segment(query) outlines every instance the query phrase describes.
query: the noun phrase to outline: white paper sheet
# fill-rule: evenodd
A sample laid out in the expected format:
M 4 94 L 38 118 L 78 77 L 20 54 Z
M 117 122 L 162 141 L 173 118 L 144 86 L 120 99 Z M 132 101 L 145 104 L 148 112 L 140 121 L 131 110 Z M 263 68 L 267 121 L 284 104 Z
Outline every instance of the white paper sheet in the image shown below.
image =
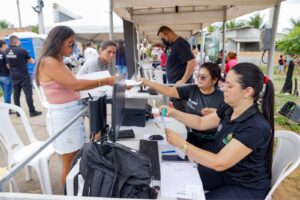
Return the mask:
M 161 168 L 161 197 L 168 197 L 185 198 L 192 199 L 195 194 L 197 195 L 197 199 L 205 199 L 202 183 L 197 169 L 197 164 L 193 163 L 188 163 L 168 162 L 160 162 Z M 191 193 L 191 188 L 200 188 L 195 192 Z
M 142 82 L 141 81 L 131 80 L 126 80 L 125 82 L 126 86 L 137 86 L 141 85 Z
M 88 93 L 92 96 L 100 96 L 101 93 L 104 92 L 108 93 L 112 91 L 112 87 L 110 86 L 103 86 L 88 90 L 84 90 L 80 91 L 80 97 L 83 98 L 89 97 Z M 85 74 L 76 75 L 77 78 L 79 79 L 94 80 L 104 78 L 111 77 L 109 71 L 101 71 L 97 72 Z

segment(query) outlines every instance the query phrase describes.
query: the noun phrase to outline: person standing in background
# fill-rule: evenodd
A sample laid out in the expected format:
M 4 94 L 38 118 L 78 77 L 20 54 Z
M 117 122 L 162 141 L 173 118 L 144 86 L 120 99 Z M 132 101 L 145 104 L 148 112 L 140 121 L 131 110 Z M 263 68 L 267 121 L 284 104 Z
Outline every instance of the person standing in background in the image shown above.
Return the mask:
M 125 41 L 119 40 L 118 45 L 118 47 L 116 51 L 116 63 L 115 63 L 117 68 L 120 75 L 123 74 L 127 73 L 127 66 L 126 62 L 125 49 L 124 42 Z M 127 75 L 126 76 L 127 78 Z
M 161 54 L 160 61 L 161 68 L 163 72 L 163 83 L 165 84 L 167 83 L 166 72 L 166 52 L 168 47 L 166 46 L 164 46 L 162 50 L 163 50 L 163 53 Z
M 87 46 L 83 53 L 86 61 L 90 60 L 91 58 L 99 56 L 98 55 L 98 53 L 96 49 L 96 46 L 93 41 L 89 41 L 87 44 Z
M 237 54 L 235 52 L 231 51 L 227 54 L 226 61 L 227 61 L 226 64 L 225 69 L 225 73 L 227 74 L 229 70 L 237 64 Z
M 4 102 L 9 104 L 11 103 L 12 85 L 9 73 L 9 67 L 8 65 L 6 56 L 4 52 L 7 47 L 5 41 L 1 40 L 0 41 L 0 87 L 2 88 L 4 96 Z
M 6 49 L 6 55 L 9 66 L 10 76 L 12 81 L 13 89 L 13 93 L 14 103 L 15 105 L 20 107 L 20 102 L 21 88 L 24 91 L 27 104 L 29 108 L 29 113 L 30 117 L 32 117 L 37 116 L 42 114 L 42 112 L 36 110 L 34 106 L 33 101 L 32 94 L 33 96 L 32 87 L 32 81 L 28 71 L 28 67 L 27 62 L 34 64 L 35 61 L 32 59 L 26 49 L 20 47 L 20 41 L 18 37 L 12 34 L 9 38 L 10 44 L 9 48 Z
M 282 71 L 283 73 L 284 69 L 284 62 L 283 55 L 280 55 L 280 57 L 278 61 L 278 71 L 280 75 Z
M 160 65 L 160 62 L 161 56 L 163 52 L 162 47 L 161 49 L 161 45 L 162 44 L 159 43 L 155 44 L 152 48 L 151 52 L 152 62 L 152 67 L 156 68 L 156 67 Z
M 284 70 L 285 71 L 287 71 L 288 68 L 291 60 L 292 60 L 292 57 L 289 53 L 286 57 L 285 61 Z
M 187 83 L 193 83 L 193 76 L 192 76 L 195 66 L 197 65 L 196 60 L 191 50 L 191 47 L 187 41 L 183 38 L 179 36 L 170 28 L 166 26 L 161 26 L 158 30 L 157 35 L 161 40 L 165 46 L 169 46 L 167 52 L 167 56 L 166 71 L 167 79 L 169 84 L 176 84 L 181 85 Z M 173 98 L 169 100 L 173 102 L 174 107 L 180 110 L 184 110 L 186 102 L 182 100 Z
M 292 80 L 294 69 L 294 65 L 295 67 L 293 59 L 290 59 L 292 60 L 289 60 L 288 70 L 287 73 L 285 81 L 283 87 L 281 91 L 281 93 L 288 93 L 292 94 L 293 81 Z M 292 58 L 292 55 L 291 57 Z

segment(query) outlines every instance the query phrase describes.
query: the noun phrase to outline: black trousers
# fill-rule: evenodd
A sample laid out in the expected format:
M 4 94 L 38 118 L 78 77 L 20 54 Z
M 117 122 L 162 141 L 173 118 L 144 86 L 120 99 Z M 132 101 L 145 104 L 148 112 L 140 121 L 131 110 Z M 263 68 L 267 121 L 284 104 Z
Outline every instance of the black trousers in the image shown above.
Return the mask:
M 212 199 L 216 200 L 220 199 L 225 200 L 244 200 L 248 199 L 255 200 L 263 200 L 266 196 L 269 190 L 263 190 L 247 188 L 242 186 L 232 184 L 228 184 L 223 175 L 222 172 L 217 172 L 211 169 L 198 165 L 198 169 L 203 185 L 204 190 L 208 190 L 210 192 L 205 193 L 205 196 L 207 200 Z
M 24 91 L 26 100 L 29 110 L 29 112 L 34 112 L 36 111 L 35 108 L 33 104 L 33 100 L 32 95 L 33 95 L 32 88 L 32 83 L 30 77 L 25 77 L 21 79 L 12 79 L 13 91 L 14 104 L 20 107 L 20 103 L 21 89 Z

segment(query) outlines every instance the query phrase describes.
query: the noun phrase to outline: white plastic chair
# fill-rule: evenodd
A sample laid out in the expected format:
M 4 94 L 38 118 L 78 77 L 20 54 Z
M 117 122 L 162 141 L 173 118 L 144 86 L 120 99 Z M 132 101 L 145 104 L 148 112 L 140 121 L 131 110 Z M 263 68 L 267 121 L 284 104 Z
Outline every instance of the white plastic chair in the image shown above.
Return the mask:
M 15 178 L 11 178 L 9 181 L 9 191 L 15 192 L 19 192 L 18 186 L 17 185 L 14 179 Z M 6 158 L 5 156 L 5 151 L 3 147 L 4 142 L 2 137 L 1 136 L 0 134 L 0 149 L 1 151 L 4 155 L 3 155 L 5 158 L 3 160 L 5 159 L 7 161 L 7 157 Z M 8 170 L 7 167 L 0 167 L 0 177 L 2 177 L 6 172 Z M 7 163 L 6 161 L 6 165 Z
M 8 168 L 10 168 L 14 165 L 22 161 L 35 150 L 39 147 L 44 144 L 42 141 L 37 140 L 33 133 L 28 120 L 24 112 L 21 108 L 11 104 L 0 103 L 0 117 L 1 121 L 0 126 L 0 133 L 1 139 L 6 150 L 8 155 Z M 51 156 L 54 152 L 52 145 L 50 145 L 37 155 L 25 168 L 25 178 L 27 181 L 31 179 L 31 175 L 29 166 L 35 169 L 39 178 L 42 191 L 45 194 L 52 194 L 51 183 L 50 179 L 48 162 Z M 22 142 L 13 125 L 10 118 L 9 114 L 9 110 L 19 113 L 25 129 L 25 131 L 29 139 L 30 144 L 26 145 Z
M 44 127 L 44 123 L 46 119 L 45 116 L 45 112 L 46 110 L 44 109 L 47 109 L 49 104 L 48 103 L 46 100 L 44 93 L 41 87 L 38 86 L 35 80 L 32 81 L 33 86 L 35 89 L 38 96 L 38 98 L 42 106 L 42 124 Z
M 273 156 L 272 175 L 272 187 L 265 199 L 266 200 L 270 200 L 273 193 L 280 183 L 292 172 L 297 168 L 300 162 L 300 136 L 293 132 L 284 130 L 277 130 L 279 131 L 275 131 L 275 138 L 277 138 L 277 142 L 275 151 Z

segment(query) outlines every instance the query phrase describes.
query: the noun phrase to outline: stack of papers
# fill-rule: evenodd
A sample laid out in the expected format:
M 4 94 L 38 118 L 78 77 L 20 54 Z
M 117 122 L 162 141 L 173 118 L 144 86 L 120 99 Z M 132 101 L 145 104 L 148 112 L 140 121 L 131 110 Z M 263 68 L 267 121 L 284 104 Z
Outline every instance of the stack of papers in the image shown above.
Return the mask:
M 109 96 L 111 96 L 112 92 L 112 86 L 102 86 L 93 89 L 80 91 L 80 96 L 81 98 L 85 98 L 89 97 L 88 93 L 92 96 L 100 96 L 101 93 L 104 92 Z M 93 80 L 104 78 L 111 77 L 109 71 L 98 71 L 100 72 L 96 72 L 85 74 L 81 74 L 76 76 L 78 79 Z M 141 84 L 142 83 L 141 81 L 131 80 L 126 80 L 125 84 L 127 85 L 125 86 L 137 86 Z M 130 94 L 129 95 L 130 97 Z
M 103 86 L 88 90 L 84 90 L 80 91 L 80 96 L 81 98 L 85 98 L 89 97 L 88 93 L 89 94 L 92 96 L 100 96 L 101 93 L 104 92 L 112 93 L 112 87 L 110 86 Z M 93 80 L 104 78 L 111 77 L 109 71 L 101 71 L 92 73 L 85 74 L 81 74 L 76 76 L 78 79 Z
M 177 198 L 198 199 L 205 199 L 204 192 L 200 176 L 198 172 L 196 163 L 190 163 L 182 162 L 184 163 L 172 162 L 160 162 L 161 170 L 161 197 L 173 197 Z

